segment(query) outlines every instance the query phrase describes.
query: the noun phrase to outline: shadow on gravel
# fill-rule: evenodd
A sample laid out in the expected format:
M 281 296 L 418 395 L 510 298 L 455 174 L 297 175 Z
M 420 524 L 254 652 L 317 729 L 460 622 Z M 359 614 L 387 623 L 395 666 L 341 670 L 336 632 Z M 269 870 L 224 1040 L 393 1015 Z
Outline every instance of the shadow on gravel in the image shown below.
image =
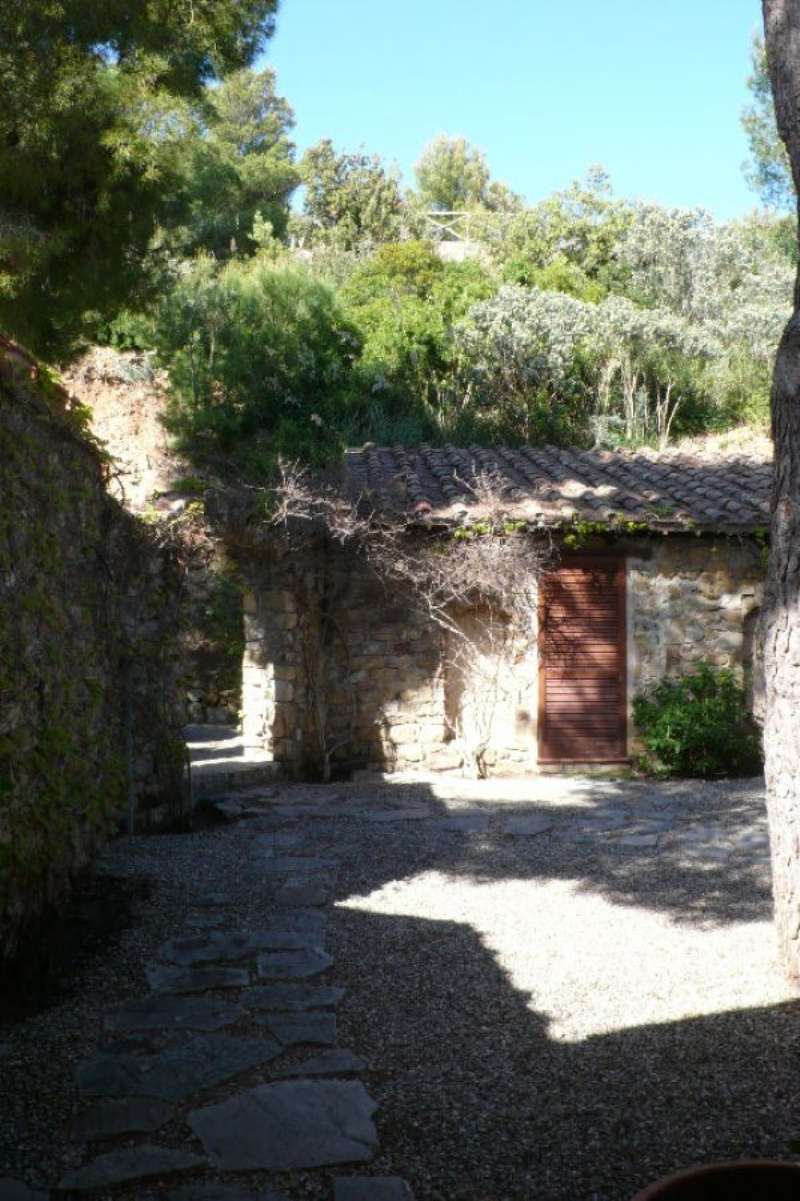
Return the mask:
M 790 1141 L 800 1135 L 800 1001 L 622 1029 L 572 1043 L 551 1037 L 547 1017 L 533 1009 L 470 923 L 360 911 L 357 898 L 428 871 L 480 884 L 506 880 L 579 880 L 584 889 L 620 904 L 668 914 L 674 922 L 713 925 L 771 919 L 768 869 L 763 856 L 739 851 L 727 863 L 719 862 L 721 829 L 729 839 L 748 838 L 758 806 L 758 780 L 716 785 L 594 782 L 564 804 L 530 801 L 501 807 L 505 817 L 540 819 L 551 828 L 534 836 L 431 833 L 432 822 L 407 820 L 382 825 L 388 853 L 358 855 L 359 834 L 343 822 L 331 827 L 331 846 L 338 837 L 349 867 L 338 899 L 352 903 L 336 910 L 337 956 L 358 964 L 363 987 L 342 1015 L 341 1041 L 360 1050 L 379 1068 L 367 1082 L 378 1103 L 381 1143 L 391 1154 L 392 1171 L 408 1178 L 425 1201 L 627 1201 L 650 1180 L 693 1163 L 749 1156 L 787 1158 Z M 451 809 L 424 784 L 392 785 L 391 804 L 411 809 L 422 802 L 438 817 L 499 810 L 477 787 L 471 800 L 468 784 L 459 790 L 459 809 Z M 601 834 L 625 816 L 625 835 L 652 827 L 671 808 L 670 827 L 700 831 L 689 852 L 664 837 L 661 846 L 614 847 Z M 637 988 L 634 963 L 628 987 Z
M 691 1163 L 752 1155 L 786 1157 L 788 1141 L 800 1133 L 800 1002 L 627 1028 L 571 1043 L 554 1038 L 546 1015 L 535 1010 L 470 923 L 381 913 L 340 906 L 330 924 L 334 982 L 343 984 L 342 969 L 350 964 L 349 994 L 338 1011 L 338 1043 L 364 1056 L 371 1066 L 363 1081 L 379 1106 L 380 1161 L 373 1169 L 408 1178 L 419 1201 L 627 1201 L 650 1180 Z M 428 870 L 471 881 L 579 879 L 587 891 L 600 893 L 615 902 L 667 913 L 675 922 L 727 922 L 768 918 L 771 905 L 763 869 L 747 858 L 724 865 L 715 858 L 715 827 L 746 834 L 752 826 L 754 783 L 714 786 L 592 783 L 562 806 L 534 800 L 500 807 L 477 788 L 468 809 L 541 820 L 553 828 L 525 838 L 432 830 L 430 821 L 408 820 L 370 825 L 380 838 L 364 841 L 362 822 L 309 821 L 298 845 L 307 854 L 336 850 L 345 864 L 336 899 L 350 901 Z M 68 971 L 70 992 L 81 988 L 85 971 L 131 921 L 140 883 L 97 877 L 76 898 L 67 939 L 52 945 L 50 986 L 23 987 L 28 1009 L 12 1011 L 0 988 L 0 1019 L 25 1017 L 59 997 L 58 971 Z M 669 801 L 679 809 L 676 821 L 709 829 L 688 860 L 670 846 L 615 848 L 603 842 L 602 831 L 623 812 L 631 832 Z M 463 786 L 457 811 L 422 784 L 391 785 L 389 804 L 411 810 L 424 803 L 437 818 L 462 813 Z M 323 1171 L 310 1190 L 299 1176 L 289 1195 L 330 1197 L 329 1173 Z M 253 831 L 293 824 L 279 813 L 239 829 L 246 842 Z M 326 797 L 342 794 L 342 815 L 365 799 L 333 785 Z M 309 789 L 308 800 L 318 801 L 322 791 Z
M 388 1152 L 392 1171 L 408 1179 L 421 1201 L 630 1201 L 636 1191 L 663 1174 L 694 1163 L 748 1156 L 787 1157 L 788 1142 L 800 1132 L 798 1097 L 800 1002 L 632 1028 L 571 1043 L 554 1041 L 543 1016 L 532 1009 L 469 924 L 337 910 L 337 943 L 359 967 L 363 986 L 339 1015 L 341 1043 L 358 1048 L 376 1068 L 365 1081 L 379 1105 L 378 1122 L 382 1151 Z
M 667 912 L 675 922 L 722 924 L 771 919 L 772 901 L 767 852 L 755 853 L 744 844 L 754 833 L 754 794 L 758 794 L 759 780 L 739 780 L 710 785 L 687 781 L 664 784 L 640 782 L 589 782 L 574 803 L 518 802 L 503 808 L 505 817 L 537 819 L 547 828 L 537 835 L 522 838 L 462 836 L 432 840 L 419 822 L 388 823 L 383 830 L 403 830 L 401 877 L 430 869 L 483 884 L 506 879 L 581 879 L 585 890 L 600 893 L 614 903 Z M 392 785 L 392 803 L 411 808 L 423 803 L 441 818 L 462 810 L 451 810 L 422 783 Z M 458 796 L 474 812 L 497 812 L 497 807 L 477 790 L 471 803 L 467 784 Z M 606 838 L 607 832 L 628 837 L 659 835 L 658 845 L 621 845 Z M 385 882 L 374 878 L 364 865 L 363 893 L 368 893 Z M 730 857 L 721 857 L 722 843 L 733 848 Z M 694 831 L 691 846 L 684 841 L 688 831 Z
M 0 986 L 0 1037 L 3 1025 L 24 1021 L 80 990 L 82 978 L 91 967 L 105 958 L 112 943 L 135 922 L 134 904 L 150 895 L 151 886 L 143 879 L 134 880 L 89 874 L 78 881 L 71 898 L 62 910 L 50 912 L 30 931 L 20 955 L 9 963 L 4 963 Z

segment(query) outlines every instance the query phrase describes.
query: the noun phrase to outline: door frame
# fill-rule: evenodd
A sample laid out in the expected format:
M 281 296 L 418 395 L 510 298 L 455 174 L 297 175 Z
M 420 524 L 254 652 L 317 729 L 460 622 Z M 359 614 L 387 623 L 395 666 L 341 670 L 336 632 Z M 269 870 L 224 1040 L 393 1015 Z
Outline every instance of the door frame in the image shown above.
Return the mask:
M 596 552 L 564 554 L 552 574 L 557 574 L 560 568 L 602 566 L 607 569 L 611 562 L 615 567 L 618 627 L 617 637 L 621 658 L 621 685 L 618 698 L 617 711 L 621 743 L 625 749 L 623 754 L 615 757 L 597 757 L 585 756 L 565 758 L 544 757 L 542 753 L 543 737 L 546 726 L 546 671 L 545 640 L 546 634 L 544 580 L 540 581 L 538 603 L 538 631 L 537 642 L 538 676 L 537 749 L 537 763 L 546 766 L 571 763 L 620 764 L 630 763 L 628 706 L 629 666 L 627 603 L 627 558 L 621 551 Z

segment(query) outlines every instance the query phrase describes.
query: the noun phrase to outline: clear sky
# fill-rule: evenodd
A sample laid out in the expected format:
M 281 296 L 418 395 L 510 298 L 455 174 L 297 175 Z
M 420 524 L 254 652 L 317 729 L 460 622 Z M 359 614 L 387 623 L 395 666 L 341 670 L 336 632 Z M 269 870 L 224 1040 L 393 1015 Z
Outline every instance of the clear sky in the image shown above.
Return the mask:
M 341 149 L 366 149 L 397 165 L 411 184 L 413 165 L 424 143 L 439 133 L 462 134 L 486 152 L 492 174 L 533 201 L 583 175 L 588 166 L 598 162 L 609 170 L 616 192 L 674 205 L 707 207 L 722 219 L 748 211 L 757 202 L 741 175 L 747 147 L 738 119 L 746 100 L 751 35 L 761 22 L 759 0 L 475 0 L 282 0 L 276 34 L 264 61 L 277 70 L 279 90 L 295 108 L 299 151 L 327 135 Z

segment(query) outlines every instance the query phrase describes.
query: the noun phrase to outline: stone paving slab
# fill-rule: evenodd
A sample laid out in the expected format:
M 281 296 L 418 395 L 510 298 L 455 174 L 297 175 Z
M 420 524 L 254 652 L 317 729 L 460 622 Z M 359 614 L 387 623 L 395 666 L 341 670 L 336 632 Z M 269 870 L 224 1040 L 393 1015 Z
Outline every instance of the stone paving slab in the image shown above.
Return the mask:
M 48 1193 L 44 1191 L 35 1190 L 23 1182 L 9 1178 L 0 1178 L 0 1201 L 47 1201 Z
M 665 828 L 669 823 L 664 823 L 662 819 L 651 819 L 637 818 L 634 822 L 623 814 L 615 813 L 608 814 L 600 813 L 592 813 L 575 822 L 571 822 L 566 828 L 567 833 L 573 831 L 595 835 L 637 827 L 646 824 L 652 824 L 661 829 Z
M 223 1170 L 292 1170 L 371 1160 L 377 1148 L 377 1134 L 372 1117 L 377 1107 L 359 1081 L 296 1080 L 267 1084 L 237 1095 L 217 1105 L 192 1111 L 189 1115 L 189 1123 L 213 1161 Z
M 272 914 L 267 926 L 271 930 L 313 934 L 316 945 L 322 945 L 327 927 L 327 914 L 312 908 L 305 909 L 300 907 L 283 908 L 279 907 Z
M 612 846 L 616 846 L 629 849 L 654 849 L 658 846 L 659 838 L 657 834 L 633 834 L 620 837 L 616 837 L 610 840 Z
M 271 1074 L 274 1079 L 350 1074 L 362 1072 L 368 1067 L 367 1062 L 349 1049 L 335 1048 L 302 1061 L 273 1069 Z
M 398 1177 L 338 1177 L 334 1182 L 334 1201 L 412 1201 L 412 1193 L 406 1181 Z
M 241 1019 L 246 1011 L 239 1005 L 225 1000 L 157 993 L 122 1005 L 105 1016 L 105 1027 L 111 1031 L 128 1032 L 158 1030 L 174 1031 L 182 1029 L 211 1032 L 232 1024 Z
M 159 1050 L 162 1046 L 158 1031 L 144 1033 L 132 1033 L 103 1043 L 100 1049 L 103 1055 L 129 1055 L 134 1054 L 153 1053 Z
M 644 834 L 661 833 L 673 829 L 674 823 L 668 819 L 664 818 L 648 818 L 644 819 L 636 818 L 625 827 L 626 832 L 633 834 Z
M 259 956 L 257 963 L 258 976 L 262 979 L 278 981 L 313 977 L 328 969 L 333 963 L 332 957 L 322 950 L 313 948 L 296 951 L 284 951 L 268 952 Z
M 485 814 L 459 814 L 443 817 L 437 817 L 432 819 L 431 825 L 434 830 L 455 833 L 477 833 L 484 834 L 488 832 L 489 826 L 489 816 Z
M 215 815 L 228 822 L 235 822 L 255 817 L 260 817 L 264 815 L 266 807 L 255 802 L 238 801 L 234 799 L 220 798 L 215 798 L 208 803 L 208 807 Z
M 80 1065 L 76 1074 L 79 1090 L 84 1097 L 152 1097 L 174 1101 L 184 1100 L 195 1093 L 224 1082 L 242 1072 L 262 1065 L 277 1057 L 281 1050 L 280 1044 L 270 1037 L 244 1038 L 214 1034 L 198 1036 L 180 1046 L 169 1048 L 152 1056 L 99 1056 Z
M 280 931 L 279 930 L 250 932 L 212 931 L 208 933 L 171 940 L 162 946 L 158 953 L 160 959 L 185 967 L 208 963 L 235 962 L 254 957 L 259 952 L 272 949 L 300 949 L 308 944 L 309 936 L 301 932 Z
M 193 898 L 193 904 L 203 907 L 227 906 L 229 902 L 229 898 L 227 893 L 222 891 L 203 891 L 198 896 Z
M 381 811 L 367 810 L 361 812 L 356 815 L 376 823 L 389 823 L 401 821 L 412 821 L 429 819 L 434 816 L 429 809 L 416 808 Z M 350 816 L 356 816 L 355 812 Z
M 678 858 L 696 865 L 706 863 L 727 863 L 732 853 L 732 848 L 728 846 L 719 846 L 695 845 L 691 843 L 682 844 L 673 842 L 672 850 L 677 852 Z
M 339 860 L 310 856 L 275 856 L 266 860 L 262 868 L 265 875 L 283 875 L 287 876 L 335 874 L 339 866 Z
M 503 824 L 503 832 L 508 835 L 519 837 L 534 837 L 551 831 L 556 823 L 551 819 L 534 816 L 505 817 Z
M 152 1133 L 170 1120 L 174 1112 L 173 1107 L 166 1102 L 151 1098 L 134 1097 L 107 1101 L 80 1114 L 70 1123 L 70 1132 L 73 1138 L 87 1141 L 132 1133 Z
M 284 1195 L 271 1190 L 257 1190 L 249 1189 L 244 1185 L 219 1183 L 215 1181 L 198 1181 L 185 1184 L 167 1193 L 167 1201 L 287 1201 Z
M 336 1040 L 336 1018 L 333 1013 L 324 1011 L 309 1011 L 299 1014 L 273 1014 L 266 1018 L 265 1024 L 270 1033 L 285 1046 L 289 1046 L 306 1044 L 327 1047 L 334 1047 Z
M 294 1012 L 308 1010 L 329 1008 L 338 1005 L 346 993 L 346 988 L 327 985 L 279 983 L 271 985 L 252 986 L 246 995 L 248 1009 L 272 1012 Z
M 769 835 L 767 830 L 754 829 L 730 832 L 729 841 L 736 847 L 742 846 L 747 848 L 754 847 L 758 848 L 766 846 L 769 846 Z
M 83 1167 L 63 1177 L 56 1187 L 60 1191 L 95 1191 L 116 1185 L 135 1182 L 155 1177 L 163 1176 L 206 1166 L 206 1161 L 190 1153 L 153 1145 L 143 1144 L 135 1147 L 116 1150 L 100 1156 Z
M 302 848 L 305 844 L 306 840 L 304 833 L 300 830 L 294 828 L 273 830 L 270 834 L 261 836 L 257 841 L 260 846 L 265 850 L 271 849 L 273 852 L 297 850 Z
M 275 900 L 277 904 L 284 906 L 322 906 L 327 904 L 332 900 L 333 890 L 333 882 L 328 878 L 316 879 L 312 877 L 289 880 L 275 892 Z
M 203 993 L 209 990 L 246 987 L 250 982 L 249 972 L 240 968 L 222 967 L 201 967 L 185 968 L 160 964 L 147 967 L 145 971 L 150 988 L 157 992 L 172 993 Z
M 296 802 L 289 804 L 279 804 L 272 807 L 271 812 L 283 818 L 322 818 L 339 816 L 338 812 L 331 806 L 327 804 L 309 804 Z
M 188 915 L 186 919 L 187 925 L 191 928 L 201 930 L 216 929 L 223 925 L 227 920 L 227 913 L 215 913 L 212 911 L 207 913 L 197 913 Z

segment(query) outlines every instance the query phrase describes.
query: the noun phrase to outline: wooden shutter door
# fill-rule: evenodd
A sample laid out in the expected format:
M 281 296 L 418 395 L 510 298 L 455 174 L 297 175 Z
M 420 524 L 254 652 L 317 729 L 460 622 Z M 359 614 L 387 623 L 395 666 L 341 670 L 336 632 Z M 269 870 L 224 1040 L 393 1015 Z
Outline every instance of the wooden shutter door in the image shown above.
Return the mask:
M 544 577 L 540 590 L 539 693 L 539 762 L 613 762 L 627 758 L 626 671 L 625 560 L 582 557 L 562 561 L 560 568 Z

